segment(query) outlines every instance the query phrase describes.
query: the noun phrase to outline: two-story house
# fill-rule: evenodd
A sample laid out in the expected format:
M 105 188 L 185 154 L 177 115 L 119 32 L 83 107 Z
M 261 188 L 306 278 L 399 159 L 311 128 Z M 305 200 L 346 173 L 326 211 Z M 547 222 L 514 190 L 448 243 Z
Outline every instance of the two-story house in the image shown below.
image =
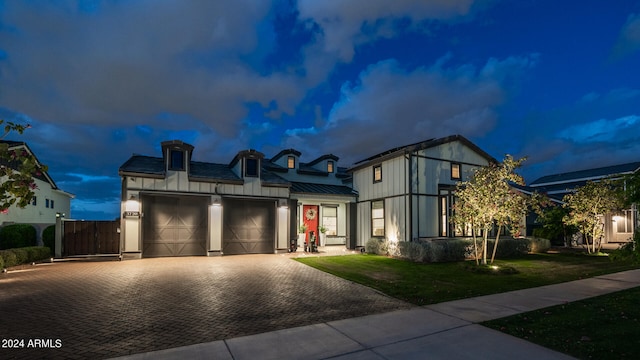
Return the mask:
M 468 179 L 473 170 L 496 160 L 460 134 L 393 148 L 357 162 L 348 172 L 352 174 L 354 189 L 358 191 L 357 212 L 358 246 L 364 246 L 369 238 L 384 238 L 392 242 L 399 241 L 410 241 L 421 238 L 450 237 L 468 235 L 459 233 L 461 227 L 456 227 L 450 220 L 455 199 L 454 192 L 457 183 Z
M 56 216 L 63 214 L 70 217 L 70 203 L 74 195 L 59 189 L 55 182 L 46 171 L 41 171 L 34 179 L 36 187 L 33 191 L 35 194 L 30 204 L 23 208 L 13 205 L 5 212 L 0 214 L 0 226 L 19 223 L 20 224 L 31 224 L 36 228 L 39 241 L 40 241 L 43 230 L 47 227 L 56 223 Z M 9 151 L 24 151 L 35 158 L 37 164 L 40 164 L 33 152 L 25 142 L 0 140 L 0 142 L 7 145 Z M 9 162 L 3 161 L 0 165 L 17 167 Z

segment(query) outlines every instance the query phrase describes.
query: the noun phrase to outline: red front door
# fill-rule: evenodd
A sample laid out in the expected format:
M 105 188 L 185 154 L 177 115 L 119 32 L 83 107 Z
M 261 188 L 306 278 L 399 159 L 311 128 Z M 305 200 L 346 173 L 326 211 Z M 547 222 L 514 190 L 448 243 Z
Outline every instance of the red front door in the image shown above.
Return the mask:
M 303 212 L 302 216 L 303 222 L 307 225 L 306 240 L 307 244 L 310 240 L 310 232 L 314 232 L 313 233 L 316 239 L 316 244 L 318 244 L 318 227 L 319 207 L 316 205 L 303 205 Z

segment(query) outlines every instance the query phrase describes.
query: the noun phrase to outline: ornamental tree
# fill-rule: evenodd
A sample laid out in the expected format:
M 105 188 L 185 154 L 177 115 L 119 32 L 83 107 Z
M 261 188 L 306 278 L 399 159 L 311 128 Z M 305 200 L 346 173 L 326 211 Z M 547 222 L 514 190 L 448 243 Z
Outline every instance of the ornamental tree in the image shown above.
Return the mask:
M 23 208 L 30 203 L 34 195 L 34 191 L 37 187 L 35 181 L 35 177 L 41 175 L 42 171 L 46 171 L 46 166 L 40 165 L 32 154 L 25 149 L 11 149 L 8 143 L 0 143 L 0 179 L 2 179 L 0 186 L 0 211 L 6 213 L 10 206 L 14 205 Z M 6 122 L 0 119 L 0 125 L 4 125 L 4 133 L 0 138 L 1 141 L 12 131 L 22 134 L 31 125 L 22 125 L 11 122 Z
M 606 179 L 598 182 L 589 181 L 583 186 L 579 187 L 572 193 L 568 194 L 563 197 L 564 207 L 568 209 L 569 213 L 563 218 L 563 222 L 567 225 L 577 227 L 580 232 L 586 237 L 587 242 L 586 247 L 589 254 L 593 254 L 597 253 L 601 250 L 602 240 L 604 233 L 604 226 L 603 219 L 604 215 L 613 211 L 618 210 L 623 207 L 623 201 L 620 190 L 620 183 L 616 181 Z
M 494 260 L 502 227 L 508 227 L 514 236 L 519 236 L 520 222 L 526 214 L 530 206 L 538 200 L 537 196 L 529 197 L 514 189 L 510 184 L 524 185 L 524 179 L 514 171 L 520 167 L 525 158 L 516 160 L 511 155 L 507 155 L 501 163 L 492 163 L 476 170 L 468 181 L 458 183 L 456 191 L 457 202 L 454 207 L 454 215 L 452 220 L 458 224 L 471 224 L 473 231 L 473 238 L 476 262 L 478 262 L 477 232 L 482 233 L 482 264 L 487 265 L 487 248 L 489 233 L 497 225 L 497 233 L 491 258 L 491 264 Z

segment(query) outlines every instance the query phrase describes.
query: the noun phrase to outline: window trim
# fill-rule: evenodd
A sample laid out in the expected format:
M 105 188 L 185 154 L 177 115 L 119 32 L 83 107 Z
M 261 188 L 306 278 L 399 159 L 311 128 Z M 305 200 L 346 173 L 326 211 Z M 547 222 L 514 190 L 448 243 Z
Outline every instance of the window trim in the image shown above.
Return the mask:
M 287 168 L 290 169 L 295 169 L 296 165 L 296 161 L 295 156 L 289 155 L 287 159 Z
M 378 183 L 382 182 L 382 164 L 377 164 L 379 165 L 374 165 L 372 169 L 373 169 L 373 183 Z M 379 169 L 379 179 L 376 179 L 376 169 Z
M 327 164 L 327 172 L 330 173 L 334 173 L 335 171 L 335 165 L 333 161 L 328 161 Z
M 338 234 L 339 214 L 339 210 L 338 212 L 339 205 L 335 204 L 331 204 L 325 205 L 326 204 L 321 204 L 322 214 L 322 222 L 320 225 L 324 226 L 326 228 L 325 224 L 324 223 L 324 218 L 327 217 L 324 212 L 326 208 L 330 208 L 335 209 L 336 214 L 335 215 L 336 223 L 335 227 L 335 231 L 335 235 L 324 234 L 328 237 L 335 237 L 339 236 Z
M 450 172 L 451 180 L 462 180 L 462 167 L 461 163 L 455 162 L 451 162 L 450 168 Z M 454 177 L 454 167 L 457 167 L 458 176 L 456 177 Z
M 386 235 L 386 230 L 385 221 L 386 215 L 385 210 L 385 200 L 383 199 L 378 199 L 376 200 L 372 200 L 370 203 L 371 230 L 370 231 L 371 233 L 371 237 L 385 237 Z M 373 213 L 374 207 L 373 209 L 374 203 L 378 203 L 379 202 L 383 203 L 382 204 L 382 217 L 380 218 L 374 218 Z M 378 235 L 374 234 L 374 224 L 373 224 L 375 219 L 382 219 L 382 235 Z

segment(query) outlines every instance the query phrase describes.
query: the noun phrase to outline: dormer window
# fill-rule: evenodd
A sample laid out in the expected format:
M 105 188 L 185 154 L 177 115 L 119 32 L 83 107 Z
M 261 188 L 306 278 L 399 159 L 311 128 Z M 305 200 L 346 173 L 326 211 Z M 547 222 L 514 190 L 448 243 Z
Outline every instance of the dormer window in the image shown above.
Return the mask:
M 258 177 L 258 159 L 252 158 L 249 158 L 245 159 L 245 171 L 244 176 L 247 177 Z
M 334 171 L 334 162 L 332 161 L 328 161 L 327 164 L 327 172 L 329 173 L 333 173 Z
M 171 150 L 170 153 L 170 159 L 169 170 L 180 171 L 185 170 L 184 151 L 176 150 Z
M 287 161 L 287 165 L 288 169 L 295 169 L 295 157 L 293 156 L 288 156 Z

